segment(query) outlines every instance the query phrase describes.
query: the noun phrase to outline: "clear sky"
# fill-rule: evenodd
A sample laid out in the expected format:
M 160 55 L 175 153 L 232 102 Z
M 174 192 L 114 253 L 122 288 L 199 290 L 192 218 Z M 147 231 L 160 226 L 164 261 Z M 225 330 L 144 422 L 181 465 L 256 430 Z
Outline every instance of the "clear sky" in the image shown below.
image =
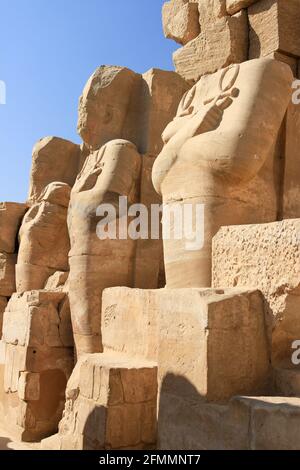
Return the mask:
M 27 196 L 32 148 L 35 142 L 42 137 L 52 135 L 66 138 L 78 143 L 80 139 L 76 133 L 77 109 L 78 99 L 87 80 L 97 66 L 104 64 L 126 66 L 138 72 L 144 72 L 153 67 L 169 70 L 173 70 L 172 53 L 177 46 L 174 42 L 164 38 L 161 23 L 161 7 L 165 0 L 0 0 L 1 25 L 0 30 L 0 80 L 6 82 L 6 105 L 0 105 L 0 157 L 1 161 L 0 182 L 0 201 L 25 201 Z

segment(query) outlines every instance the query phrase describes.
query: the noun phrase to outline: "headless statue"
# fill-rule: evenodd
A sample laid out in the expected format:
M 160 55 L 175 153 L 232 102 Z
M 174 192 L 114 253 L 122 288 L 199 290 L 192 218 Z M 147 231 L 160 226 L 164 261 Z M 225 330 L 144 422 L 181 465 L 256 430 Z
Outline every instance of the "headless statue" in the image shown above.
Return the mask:
M 102 292 L 105 288 L 117 286 L 133 286 L 135 243 L 132 239 L 119 239 L 119 230 L 116 230 L 117 238 L 100 239 L 97 227 L 102 218 L 97 214 L 99 206 L 108 205 L 116 208 L 117 226 L 126 215 L 118 212 L 120 196 L 128 198 L 128 205 L 136 203 L 138 199 L 138 186 L 141 164 L 141 158 L 134 144 L 124 140 L 112 140 L 97 151 L 90 154 L 72 190 L 68 218 L 68 223 L 71 245 L 71 250 L 69 256 L 70 272 L 69 279 L 69 292 L 73 330 L 77 356 L 87 353 L 96 353 L 102 351 L 101 335 L 101 306 Z
M 169 288 L 192 287 L 211 287 L 211 253 L 212 239 L 222 225 L 271 222 L 276 220 L 278 195 L 274 177 L 275 167 L 275 149 L 280 129 L 291 95 L 293 77 L 289 67 L 281 62 L 266 58 L 249 61 L 239 65 L 233 65 L 212 75 L 204 76 L 183 98 L 176 117 L 167 127 L 163 134 L 164 147 L 154 164 L 152 177 L 154 186 L 158 193 L 162 195 L 165 209 L 175 204 L 182 206 L 189 203 L 195 208 L 200 205 L 204 208 L 203 227 L 195 226 L 195 230 L 203 230 L 203 242 L 200 248 L 195 250 L 186 248 L 188 240 L 184 236 L 179 240 L 172 236 L 164 240 L 164 252 L 167 284 Z

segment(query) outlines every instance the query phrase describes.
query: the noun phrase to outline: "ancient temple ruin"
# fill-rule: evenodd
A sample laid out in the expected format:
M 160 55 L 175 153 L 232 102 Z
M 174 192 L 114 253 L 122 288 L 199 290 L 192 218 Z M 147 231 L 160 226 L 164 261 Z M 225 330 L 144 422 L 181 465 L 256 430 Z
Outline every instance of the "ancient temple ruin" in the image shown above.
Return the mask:
M 300 449 L 300 295 L 300 0 L 170 0 L 164 4 L 162 15 L 165 36 L 181 44 L 174 54 L 175 72 L 152 69 L 141 75 L 124 67 L 101 65 L 90 77 L 79 100 L 78 132 L 82 140 L 81 146 L 57 137 L 44 137 L 33 148 L 28 201 L 23 204 L 3 201 L 0 206 L 0 413 L 2 424 L 19 442 L 39 442 L 44 450 L 191 449 Z M 160 207 L 156 236 L 141 229 L 141 212 L 148 215 L 144 228 L 153 227 L 153 207 Z M 177 213 L 182 213 L 183 232 L 178 236 Z M 116 236 L 100 236 L 112 223 Z M 200 216 L 186 221 L 185 208 Z M 134 213 L 140 216 L 139 223 L 134 222 Z M 191 233 L 199 243 L 192 244 Z

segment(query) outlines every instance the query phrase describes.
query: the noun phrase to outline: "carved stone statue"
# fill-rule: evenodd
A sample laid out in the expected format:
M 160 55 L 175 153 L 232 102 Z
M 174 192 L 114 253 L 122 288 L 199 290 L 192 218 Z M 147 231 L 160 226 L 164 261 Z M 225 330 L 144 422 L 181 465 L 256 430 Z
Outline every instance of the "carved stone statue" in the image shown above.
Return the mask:
M 277 210 L 278 183 L 275 176 L 277 163 L 276 144 L 282 122 L 290 100 L 293 78 L 289 67 L 280 62 L 268 58 L 249 61 L 239 65 L 233 65 L 214 74 L 203 76 L 183 98 L 176 117 L 167 127 L 163 133 L 164 147 L 153 166 L 153 183 L 157 192 L 162 195 L 165 209 L 176 204 L 182 207 L 186 204 L 192 204 L 194 210 L 198 204 L 204 206 L 204 244 L 202 248 L 195 250 L 186 249 L 187 241 L 184 236 L 179 240 L 171 236 L 163 241 L 167 282 L 167 287 L 209 287 L 211 283 L 211 240 L 222 225 L 271 222 L 276 220 Z M 196 218 L 194 213 L 193 228 L 199 232 L 203 227 L 195 227 Z M 170 229 L 174 236 L 175 225 Z
M 102 220 L 98 212 L 98 207 L 116 207 L 117 226 L 122 218 L 127 216 L 118 212 L 120 196 L 127 197 L 129 205 L 137 202 L 138 187 L 141 165 L 141 157 L 134 144 L 124 140 L 112 140 L 97 151 L 90 154 L 71 192 L 71 200 L 68 215 L 68 224 L 71 243 L 71 249 L 69 257 L 70 270 L 69 283 L 69 293 L 74 336 L 77 356 L 87 353 L 102 352 L 101 333 L 101 302 L 103 289 L 115 286 L 126 286 L 131 287 L 133 285 L 135 242 L 129 239 L 119 239 L 119 231 L 117 227 L 115 239 L 100 239 L 97 227 Z
M 16 268 L 16 278 L 17 292 L 21 293 L 33 290 L 43 289 L 48 278 L 57 271 L 68 272 L 68 254 L 70 246 L 67 224 L 67 212 L 69 203 L 71 187 L 66 183 L 54 182 L 46 187 L 38 200 L 25 215 L 19 233 L 19 240 L 20 244 Z

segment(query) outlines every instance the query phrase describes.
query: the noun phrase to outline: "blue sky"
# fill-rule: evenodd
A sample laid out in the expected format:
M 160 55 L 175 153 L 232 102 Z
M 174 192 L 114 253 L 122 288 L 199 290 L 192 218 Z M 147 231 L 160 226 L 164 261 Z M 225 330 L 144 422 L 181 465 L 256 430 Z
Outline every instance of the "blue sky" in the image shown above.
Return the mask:
M 5 81 L 7 89 L 7 105 L 0 105 L 0 157 L 1 161 L 0 182 L 0 201 L 25 201 L 27 196 L 32 147 L 39 138 L 50 135 L 63 137 L 79 143 L 80 139 L 76 133 L 77 109 L 78 100 L 85 83 L 97 66 L 104 64 L 122 65 L 143 73 L 152 67 L 173 70 L 172 55 L 177 45 L 163 36 L 161 21 L 161 7 L 165 0 L 0 0 L 1 12 L 0 45 L 0 80 Z

